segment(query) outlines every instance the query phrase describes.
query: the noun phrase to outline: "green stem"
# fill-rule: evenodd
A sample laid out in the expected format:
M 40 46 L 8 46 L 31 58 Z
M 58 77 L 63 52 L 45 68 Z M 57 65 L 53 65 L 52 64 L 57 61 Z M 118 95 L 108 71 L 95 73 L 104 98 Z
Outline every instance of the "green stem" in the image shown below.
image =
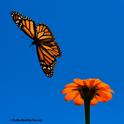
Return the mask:
M 88 98 L 84 99 L 84 106 L 85 108 L 84 107 L 85 111 L 85 124 L 90 124 L 90 99 L 86 99 Z

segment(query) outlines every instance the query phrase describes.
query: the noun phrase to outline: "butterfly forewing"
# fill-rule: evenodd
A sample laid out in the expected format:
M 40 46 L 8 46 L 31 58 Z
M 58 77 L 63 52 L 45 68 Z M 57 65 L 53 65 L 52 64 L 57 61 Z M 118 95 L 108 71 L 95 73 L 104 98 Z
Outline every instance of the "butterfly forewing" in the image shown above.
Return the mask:
M 50 30 L 47 26 L 43 24 L 39 24 L 39 26 L 38 24 L 36 28 L 37 32 L 37 36 L 39 40 L 40 43 L 44 49 L 46 49 L 47 52 L 52 56 L 57 57 L 61 56 L 60 48 L 59 47 L 55 41 L 55 40 Z
M 38 24 L 36 27 L 37 34 L 37 38 L 40 40 L 51 39 L 53 39 L 52 33 L 51 32 L 46 25 L 42 24 Z
M 13 21 L 18 25 L 16 26 L 20 27 L 23 32 L 31 38 L 34 39 L 36 35 L 35 33 L 36 33 L 35 29 L 35 25 L 34 21 L 29 18 L 25 17 L 18 13 L 14 11 L 14 12 L 11 13 L 11 15 L 13 19 Z

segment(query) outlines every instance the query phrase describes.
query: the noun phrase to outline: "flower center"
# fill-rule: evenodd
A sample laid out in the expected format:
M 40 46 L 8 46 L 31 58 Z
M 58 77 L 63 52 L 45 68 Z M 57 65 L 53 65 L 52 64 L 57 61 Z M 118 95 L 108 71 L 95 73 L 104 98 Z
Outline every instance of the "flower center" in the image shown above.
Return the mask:
M 94 87 L 90 88 L 86 86 L 82 86 L 84 87 L 79 87 L 78 90 L 80 93 L 82 98 L 84 99 L 88 99 L 92 100 L 93 98 L 96 94 L 97 89 Z

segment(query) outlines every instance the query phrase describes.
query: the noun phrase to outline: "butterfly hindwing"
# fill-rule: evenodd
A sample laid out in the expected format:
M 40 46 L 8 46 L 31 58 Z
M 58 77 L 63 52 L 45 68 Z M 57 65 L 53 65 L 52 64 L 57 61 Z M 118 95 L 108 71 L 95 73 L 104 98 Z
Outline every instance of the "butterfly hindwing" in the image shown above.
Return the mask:
M 46 42 L 44 42 L 42 46 L 45 50 L 46 49 L 47 52 L 52 56 L 56 57 L 60 57 L 61 56 L 61 52 L 59 47 L 56 42 L 52 39 L 53 40 L 50 40 Z
M 23 32 L 31 38 L 34 39 L 36 35 L 36 33 L 35 24 L 33 20 L 29 18 L 23 16 L 17 12 L 13 11 L 12 13 L 11 11 L 11 15 L 13 19 L 13 21 L 18 25 L 16 26 L 20 27 Z
M 41 67 L 43 71 L 46 75 L 46 76 L 51 77 L 53 75 L 53 71 L 55 63 L 56 63 L 56 59 L 52 56 L 44 49 L 43 48 L 38 46 L 37 49 L 37 53 Z

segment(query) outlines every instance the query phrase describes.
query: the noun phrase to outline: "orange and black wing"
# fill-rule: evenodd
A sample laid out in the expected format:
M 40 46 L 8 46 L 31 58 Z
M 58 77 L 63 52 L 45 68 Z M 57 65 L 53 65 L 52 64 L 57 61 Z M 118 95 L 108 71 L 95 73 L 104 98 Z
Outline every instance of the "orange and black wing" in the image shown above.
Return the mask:
M 50 77 L 54 74 L 53 73 L 54 66 L 56 62 L 56 57 L 59 57 L 61 54 L 60 49 L 56 42 L 55 42 L 54 38 L 52 34 L 47 26 L 43 24 L 40 24 L 36 26 L 36 35 L 38 40 L 40 44 L 41 45 L 37 47 L 37 53 L 39 58 L 40 64 L 41 65 L 44 72 L 48 77 Z
M 39 60 L 41 66 L 43 71 L 46 75 L 46 76 L 51 77 L 52 77 L 53 73 L 54 66 L 56 62 L 56 61 L 55 57 L 51 56 L 46 50 L 39 46 L 37 46 L 37 53 Z
M 55 41 L 55 40 L 50 30 L 47 26 L 43 24 L 40 24 L 36 26 L 36 36 L 39 41 L 39 42 L 41 45 L 51 56 L 56 57 L 60 57 L 61 56 L 61 52 L 59 47 Z
M 13 21 L 18 25 L 16 26 L 20 27 L 23 32 L 31 38 L 34 39 L 36 35 L 36 30 L 34 21 L 31 19 L 23 16 L 17 12 L 16 11 L 12 11 L 14 12 L 11 12 L 11 14 Z
M 40 40 L 53 39 L 53 36 L 51 32 L 48 27 L 44 24 L 38 24 L 36 27 L 37 40 L 38 39 Z

